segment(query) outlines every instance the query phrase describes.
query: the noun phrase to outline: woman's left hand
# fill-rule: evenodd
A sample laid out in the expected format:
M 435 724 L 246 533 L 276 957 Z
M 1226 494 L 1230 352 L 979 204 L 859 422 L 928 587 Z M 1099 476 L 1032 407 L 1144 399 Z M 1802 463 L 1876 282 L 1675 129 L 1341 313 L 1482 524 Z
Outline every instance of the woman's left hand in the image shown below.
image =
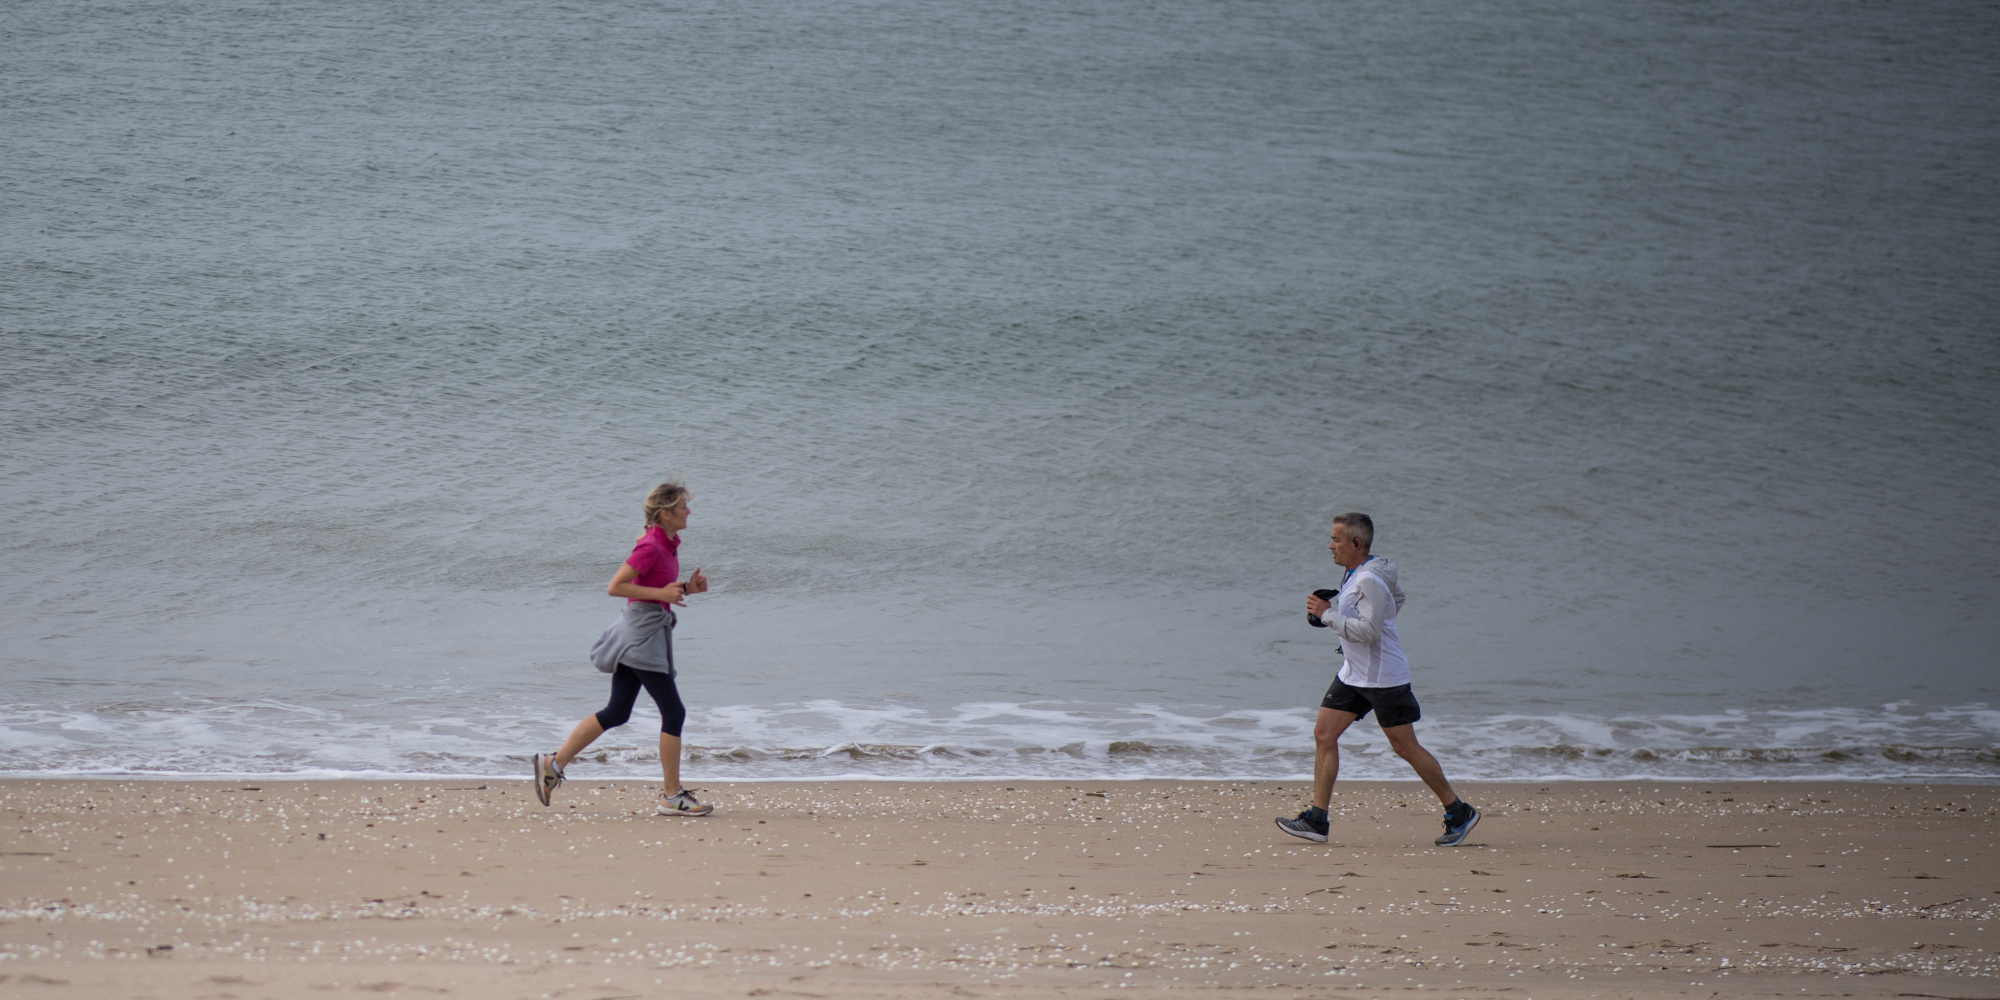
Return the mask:
M 689 594 L 705 593 L 709 588 L 707 578 L 698 566 L 683 585 L 683 592 Z

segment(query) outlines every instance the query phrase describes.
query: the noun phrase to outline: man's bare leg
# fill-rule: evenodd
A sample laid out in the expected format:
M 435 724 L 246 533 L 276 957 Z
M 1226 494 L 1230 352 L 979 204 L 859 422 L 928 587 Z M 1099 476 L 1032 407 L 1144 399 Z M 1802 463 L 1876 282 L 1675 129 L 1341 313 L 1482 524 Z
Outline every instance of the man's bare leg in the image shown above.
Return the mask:
M 1383 727 L 1383 732 L 1394 752 L 1411 765 L 1421 779 L 1439 798 L 1443 805 L 1449 806 L 1458 799 L 1436 758 L 1418 743 L 1412 723 L 1395 727 Z
M 1339 767 L 1338 739 L 1359 717 L 1351 713 L 1321 707 L 1314 727 L 1315 755 L 1313 805 L 1321 809 L 1328 808 Z

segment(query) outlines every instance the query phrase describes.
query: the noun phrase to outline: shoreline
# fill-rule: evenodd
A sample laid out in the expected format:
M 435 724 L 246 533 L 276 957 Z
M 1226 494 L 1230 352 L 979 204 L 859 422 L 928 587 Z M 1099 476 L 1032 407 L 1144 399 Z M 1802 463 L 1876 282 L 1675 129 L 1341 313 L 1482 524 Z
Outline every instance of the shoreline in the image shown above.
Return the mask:
M 728 704 L 702 709 L 702 728 L 684 747 L 686 772 L 714 781 L 1305 780 L 1312 769 L 1311 720 L 1305 710 L 1067 702 L 886 707 L 858 702 L 800 703 L 781 694 L 769 705 Z M 2000 718 L 1984 702 L 1752 711 L 1695 716 L 1617 711 L 1435 713 L 1419 730 L 1453 779 L 1500 782 L 1558 781 L 2000 783 Z M 572 721 L 461 705 L 475 723 L 439 731 L 407 726 L 409 707 L 376 714 L 336 698 L 323 718 L 298 716 L 299 706 L 257 705 L 217 716 L 203 697 L 169 699 L 138 719 L 86 692 L 16 704 L 8 722 L 16 747 L 0 756 L 0 776 L 29 779 L 152 777 L 193 780 L 470 780 L 528 773 L 527 751 L 556 744 Z M 648 732 L 608 734 L 591 747 L 589 769 L 606 777 L 643 779 L 657 772 L 656 750 Z M 1343 740 L 1343 774 L 1358 780 L 1406 780 L 1411 773 L 1366 723 Z
M 1304 783 L 1277 781 L 897 781 L 706 783 L 718 813 L 702 820 L 651 816 L 653 781 L 574 778 L 543 808 L 524 779 L 179 781 L 109 775 L 91 779 L 0 779 L 10 823 L 0 850 L 0 983 L 61 982 L 73 996 L 290 996 L 316 989 L 440 991 L 482 997 L 1101 995 L 1107 989 L 1202 997 L 1257 989 L 1285 996 L 1370 995 L 1389 987 L 1418 996 L 1894 995 L 2000 996 L 2000 793 L 1978 784 L 1822 782 L 1465 782 L 1460 792 L 1486 814 L 1466 847 L 1436 849 L 1437 802 L 1416 782 L 1343 782 L 1334 798 L 1334 842 L 1321 846 L 1281 835 L 1271 821 L 1303 807 Z
M 328 770 L 296 772 L 60 772 L 0 771 L 0 782 L 121 781 L 149 781 L 203 783 L 255 780 L 271 782 L 437 782 L 441 781 L 530 782 L 527 774 L 449 774 L 363 770 L 349 772 Z M 1196 776 L 1178 775 L 1049 777 L 1045 775 L 1010 776 L 950 775 L 911 777 L 850 773 L 806 778 L 783 776 L 691 776 L 689 781 L 721 785 L 756 785 L 836 783 L 940 784 L 1100 782 L 1257 783 L 1305 784 L 1311 775 L 1259 776 Z M 1619 777 L 1536 777 L 1467 779 L 1467 783 L 1483 786 L 1639 784 L 1690 785 L 1825 784 L 1875 786 L 2000 786 L 2000 776 L 1888 777 L 1839 777 L 1792 775 L 1745 777 L 1669 777 L 1639 775 Z M 616 774 L 572 779 L 630 784 L 652 780 L 642 774 Z M 1372 779 L 1341 780 L 1341 786 L 1417 784 L 1413 779 L 1407 782 Z

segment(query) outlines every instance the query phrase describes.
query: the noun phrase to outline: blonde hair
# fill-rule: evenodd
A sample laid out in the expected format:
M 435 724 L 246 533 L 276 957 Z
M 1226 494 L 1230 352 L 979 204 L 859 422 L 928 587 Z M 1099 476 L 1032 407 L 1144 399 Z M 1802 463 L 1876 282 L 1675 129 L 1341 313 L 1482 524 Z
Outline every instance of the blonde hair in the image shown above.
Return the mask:
M 644 503 L 645 526 L 649 529 L 657 523 L 657 517 L 660 512 L 673 509 L 690 498 L 691 494 L 681 483 L 670 480 L 662 483 L 652 489 L 647 496 Z

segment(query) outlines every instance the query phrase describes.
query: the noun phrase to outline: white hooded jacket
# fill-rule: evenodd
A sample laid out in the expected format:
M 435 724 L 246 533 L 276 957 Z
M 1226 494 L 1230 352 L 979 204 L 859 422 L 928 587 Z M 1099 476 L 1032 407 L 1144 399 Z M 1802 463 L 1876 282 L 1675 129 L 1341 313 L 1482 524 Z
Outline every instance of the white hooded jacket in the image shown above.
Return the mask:
M 1345 657 L 1338 675 L 1341 681 L 1353 687 L 1380 688 L 1410 684 L 1409 665 L 1396 634 L 1395 619 L 1406 599 L 1399 587 L 1397 566 L 1388 558 L 1373 556 L 1349 573 L 1332 605 L 1320 618 L 1341 641 Z

